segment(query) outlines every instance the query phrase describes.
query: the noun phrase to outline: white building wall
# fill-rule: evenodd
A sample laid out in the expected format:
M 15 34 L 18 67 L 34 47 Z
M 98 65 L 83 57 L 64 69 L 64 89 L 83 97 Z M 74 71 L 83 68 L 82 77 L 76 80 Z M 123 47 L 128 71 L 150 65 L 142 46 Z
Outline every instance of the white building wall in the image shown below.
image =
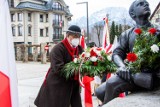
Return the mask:
M 38 42 L 39 32 L 38 27 L 39 17 L 39 13 L 35 12 L 33 14 L 33 30 L 32 28 L 33 32 L 33 44 L 40 44 Z
M 69 19 L 65 18 L 65 14 L 63 18 L 64 20 L 64 26 L 62 31 L 66 31 L 68 28 L 68 20 Z M 64 37 L 66 37 L 66 32 L 62 32 L 64 33 Z
M 54 16 L 53 18 L 53 12 L 49 12 L 48 16 L 49 18 L 48 22 L 49 20 L 49 27 L 48 31 L 49 35 L 49 42 L 53 42 L 53 39 L 52 41 L 54 32 L 53 29 L 53 22 L 54 18 L 53 20 Z
M 38 19 L 39 23 L 38 21 L 38 43 L 41 44 L 39 43 L 44 43 L 49 42 L 49 37 L 46 37 L 46 27 L 49 27 L 49 22 L 46 22 L 46 13 L 43 13 L 39 12 L 38 16 L 39 21 Z M 43 37 L 40 37 L 40 29 L 43 29 Z M 40 17 L 39 16 L 42 15 L 43 15 L 43 22 L 40 22 Z M 48 14 L 48 13 L 47 12 L 47 14 Z
M 24 38 L 24 43 L 27 44 L 28 44 L 29 40 L 28 42 L 28 16 L 27 11 L 23 11 L 23 17 L 22 15 L 23 19 L 22 17 L 23 26 L 23 30 L 22 30 Z

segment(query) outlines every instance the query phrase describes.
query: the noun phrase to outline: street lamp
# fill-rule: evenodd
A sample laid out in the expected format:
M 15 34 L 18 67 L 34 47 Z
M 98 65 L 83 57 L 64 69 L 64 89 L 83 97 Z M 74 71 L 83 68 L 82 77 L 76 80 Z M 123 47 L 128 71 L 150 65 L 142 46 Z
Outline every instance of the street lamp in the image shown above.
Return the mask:
M 88 14 L 88 2 L 80 2 L 76 4 L 86 4 L 86 8 L 87 16 L 87 43 L 89 43 L 89 27 Z

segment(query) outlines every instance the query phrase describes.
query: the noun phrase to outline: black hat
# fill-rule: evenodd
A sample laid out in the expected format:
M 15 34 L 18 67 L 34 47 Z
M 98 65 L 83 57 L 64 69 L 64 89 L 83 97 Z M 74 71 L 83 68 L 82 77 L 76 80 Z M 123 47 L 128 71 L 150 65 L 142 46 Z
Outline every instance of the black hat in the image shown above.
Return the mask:
M 79 26 L 75 25 L 71 25 L 66 32 L 68 32 L 76 34 L 81 35 L 81 30 Z

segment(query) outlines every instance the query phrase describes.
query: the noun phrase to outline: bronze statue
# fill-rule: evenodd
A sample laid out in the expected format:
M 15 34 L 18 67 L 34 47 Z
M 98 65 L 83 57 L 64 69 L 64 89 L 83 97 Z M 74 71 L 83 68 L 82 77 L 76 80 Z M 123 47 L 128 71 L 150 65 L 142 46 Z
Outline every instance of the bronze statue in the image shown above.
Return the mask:
M 126 67 L 124 60 L 126 58 L 126 54 L 130 52 L 132 52 L 135 40 L 136 34 L 135 36 L 134 30 L 137 28 L 142 28 L 155 27 L 157 30 L 156 35 L 159 35 L 160 37 L 160 29 L 156 26 L 152 25 L 149 20 L 149 17 L 151 13 L 150 11 L 149 4 L 146 0 L 135 0 L 131 5 L 129 11 L 129 13 L 132 19 L 136 22 L 136 26 L 129 29 L 122 33 L 120 37 L 118 38 L 118 42 L 115 49 L 114 49 L 112 58 L 115 64 L 117 65 L 118 69 L 116 75 L 112 77 L 96 89 L 96 94 L 99 99 L 103 102 L 103 105 L 110 101 L 116 97 L 118 97 L 119 94 L 126 91 L 131 91 L 131 92 L 139 90 L 145 90 L 145 88 L 140 87 L 136 84 L 133 82 L 131 82 L 133 78 L 133 76 L 129 70 Z M 150 85 L 149 87 L 151 90 L 152 86 L 154 87 L 158 84 L 157 81 L 160 81 L 160 68 L 157 72 L 153 74 L 151 72 L 151 77 L 155 78 L 153 80 L 153 84 L 152 84 L 148 84 Z M 135 81 L 139 83 L 137 84 L 147 85 L 145 86 L 149 85 L 141 82 L 143 81 L 136 81 L 136 77 L 138 76 L 144 80 L 148 80 L 145 78 L 146 74 L 148 75 L 147 70 L 142 70 L 143 73 L 136 75 L 135 73 Z M 153 78 L 148 78 L 151 80 Z M 155 83 L 154 81 L 156 81 L 156 84 Z

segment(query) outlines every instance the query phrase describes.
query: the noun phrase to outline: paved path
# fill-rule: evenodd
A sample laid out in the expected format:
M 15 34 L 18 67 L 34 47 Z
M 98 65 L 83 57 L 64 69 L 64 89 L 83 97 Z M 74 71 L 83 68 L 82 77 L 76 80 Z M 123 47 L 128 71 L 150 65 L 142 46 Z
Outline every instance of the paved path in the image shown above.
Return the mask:
M 19 100 L 19 107 L 37 107 L 33 105 L 33 102 L 36 96 L 43 81 L 48 68 L 49 68 L 49 63 L 45 64 L 41 64 L 40 62 L 31 62 L 27 63 L 17 62 L 16 66 L 17 66 L 18 83 Z M 92 97 L 93 99 L 93 104 L 94 106 L 92 107 L 97 107 L 97 102 L 96 97 Z M 83 91 L 82 94 L 82 104 L 84 103 L 83 100 L 84 100 L 83 97 Z

